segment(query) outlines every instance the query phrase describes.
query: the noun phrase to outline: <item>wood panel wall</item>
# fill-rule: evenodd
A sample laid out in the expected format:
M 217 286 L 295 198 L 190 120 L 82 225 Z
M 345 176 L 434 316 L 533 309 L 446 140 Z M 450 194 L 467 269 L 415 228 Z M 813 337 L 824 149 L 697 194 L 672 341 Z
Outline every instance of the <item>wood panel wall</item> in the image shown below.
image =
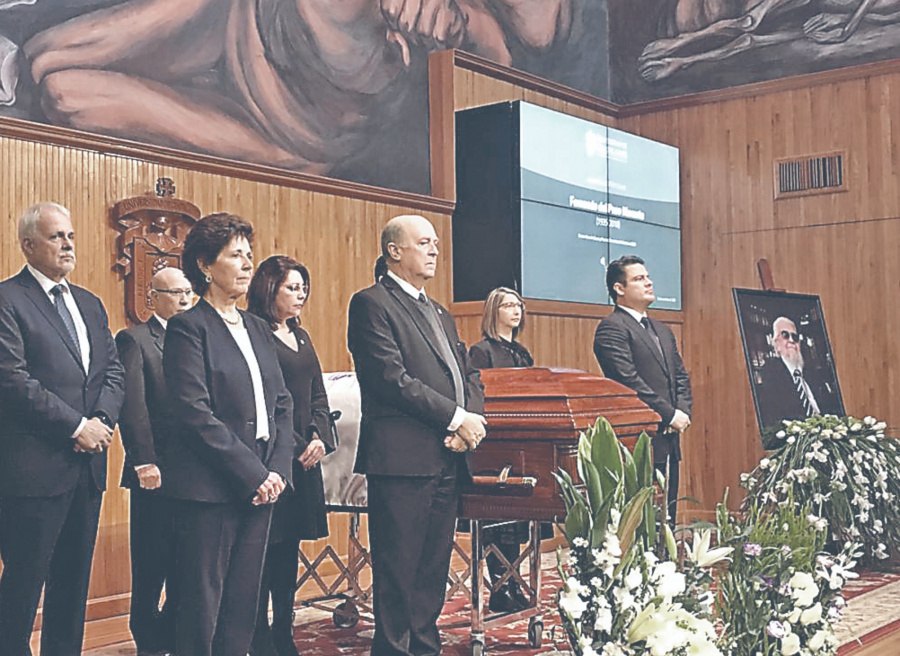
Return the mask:
M 725 101 L 648 112 L 620 120 L 621 128 L 681 147 L 684 301 L 684 355 L 693 380 L 695 401 L 693 424 L 686 443 L 685 487 L 708 511 L 728 486 L 736 487 L 739 474 L 752 468 L 762 455 L 731 293 L 731 287 L 759 288 L 755 262 L 765 256 L 772 266 L 776 285 L 792 292 L 820 294 L 847 412 L 857 416 L 873 415 L 887 421 L 895 435 L 900 424 L 900 347 L 892 329 L 900 319 L 900 256 L 900 194 L 897 145 L 900 134 L 900 75 L 891 71 L 843 79 Z M 773 162 L 780 157 L 812 154 L 846 148 L 848 192 L 774 201 Z
M 159 176 L 174 179 L 178 197 L 195 203 L 204 214 L 224 210 L 243 216 L 255 225 L 254 251 L 257 262 L 274 253 L 292 255 L 310 268 L 312 297 L 303 317 L 326 371 L 350 370 L 352 364 L 346 348 L 346 310 L 352 293 L 372 283 L 372 267 L 379 250 L 380 229 L 386 220 L 399 213 L 424 213 L 435 225 L 443 244 L 444 265 L 428 289 L 440 301 L 450 301 L 450 220 L 446 212 L 426 211 L 410 207 L 208 173 L 82 149 L 3 137 L 0 129 L 0 274 L 0 280 L 18 272 L 25 262 L 16 245 L 17 217 L 32 203 L 49 199 L 70 208 L 76 233 L 77 267 L 69 279 L 101 296 L 107 308 L 113 332 L 127 327 L 124 306 L 124 281 L 114 267 L 118 233 L 108 211 L 118 200 L 150 192 Z M 128 492 L 117 487 L 123 454 L 118 440 L 110 451 L 109 488 L 104 499 L 90 592 L 89 620 L 122 617 L 127 612 L 130 580 L 128 552 Z M 126 622 L 97 621 L 88 626 L 87 646 L 129 640 Z M 348 517 L 332 514 L 330 542 L 341 555 L 347 552 Z M 315 555 L 322 543 L 304 545 L 309 554 Z

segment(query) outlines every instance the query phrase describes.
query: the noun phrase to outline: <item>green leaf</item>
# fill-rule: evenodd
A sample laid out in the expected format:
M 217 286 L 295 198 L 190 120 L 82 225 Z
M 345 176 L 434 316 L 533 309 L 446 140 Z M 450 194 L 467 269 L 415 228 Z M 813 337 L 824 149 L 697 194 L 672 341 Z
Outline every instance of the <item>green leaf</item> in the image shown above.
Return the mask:
M 565 534 L 570 544 L 577 537 L 587 537 L 591 528 L 591 520 L 589 512 L 585 504 L 575 504 L 567 513 L 565 524 Z
M 584 481 L 590 507 L 593 517 L 596 518 L 596 514 L 602 505 L 605 497 L 602 486 L 600 475 L 593 463 L 589 461 L 581 461 L 584 477 Z
M 670 560 L 675 561 L 677 558 L 678 553 L 674 535 L 668 523 L 664 523 L 663 528 L 664 536 L 666 547 Z
M 631 453 L 628 449 L 623 447 L 622 452 L 624 463 L 623 471 L 624 471 L 625 492 L 626 498 L 631 498 L 638 492 L 639 488 L 636 465 L 633 457 Z
M 653 489 L 649 487 L 642 489 L 630 500 L 626 506 L 620 521 L 618 532 L 618 536 L 621 548 L 624 553 L 634 542 L 636 531 L 642 520 L 645 506 L 652 497 Z
M 591 452 L 591 460 L 599 473 L 603 489 L 604 498 L 611 494 L 622 478 L 622 459 L 620 444 L 610 423 L 603 417 L 599 417 L 590 432 L 592 445 Z
M 645 487 L 652 486 L 654 482 L 651 447 L 651 439 L 646 432 L 642 432 L 635 445 L 633 454 L 639 487 Z

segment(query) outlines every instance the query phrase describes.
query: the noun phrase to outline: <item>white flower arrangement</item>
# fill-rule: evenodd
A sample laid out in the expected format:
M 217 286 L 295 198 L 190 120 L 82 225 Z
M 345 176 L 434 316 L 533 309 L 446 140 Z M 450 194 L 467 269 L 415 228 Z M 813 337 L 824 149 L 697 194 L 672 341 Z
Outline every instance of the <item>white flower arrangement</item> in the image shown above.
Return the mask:
M 826 540 L 824 531 L 808 520 L 806 512 L 797 512 L 792 503 L 764 511 L 761 507 L 752 503 L 741 518 L 729 514 L 723 502 L 717 511 L 717 525 L 720 542 L 733 545 L 735 549 L 732 565 L 718 579 L 718 616 L 725 626 L 718 646 L 732 656 L 826 656 L 836 654 L 837 645 L 832 626 L 840 619 L 845 603 L 839 592 L 848 580 L 857 576 L 854 570 L 860 551 L 857 544 L 847 541 L 835 557 L 820 551 Z
M 886 424 L 872 417 L 861 419 L 824 415 L 801 420 L 787 420 L 774 437 L 775 450 L 767 455 L 749 475 L 742 476 L 741 485 L 748 490 L 747 501 L 765 506 L 792 503 L 795 509 L 809 507 L 808 520 L 818 529 L 828 529 L 828 544 L 836 551 L 847 539 L 860 543 L 868 560 L 885 560 L 897 551 L 900 542 L 900 450 L 895 440 L 885 436 Z
M 565 583 L 558 597 L 558 608 L 573 651 L 580 656 L 721 656 L 712 619 L 713 596 L 709 589 L 712 578 L 707 569 L 726 561 L 730 548 L 710 549 L 710 531 L 695 533 L 685 569 L 680 569 L 674 560 L 660 560 L 653 552 L 660 538 L 656 528 L 657 511 L 652 504 L 654 476 L 648 436 L 640 436 L 633 455 L 618 442 L 610 425 L 602 418 L 579 438 L 578 473 L 585 486 L 583 493 L 564 471 L 557 476 L 567 508 L 565 529 L 570 545 L 568 560 L 560 554 L 560 576 Z M 673 535 L 666 525 L 663 533 L 669 554 L 678 553 Z

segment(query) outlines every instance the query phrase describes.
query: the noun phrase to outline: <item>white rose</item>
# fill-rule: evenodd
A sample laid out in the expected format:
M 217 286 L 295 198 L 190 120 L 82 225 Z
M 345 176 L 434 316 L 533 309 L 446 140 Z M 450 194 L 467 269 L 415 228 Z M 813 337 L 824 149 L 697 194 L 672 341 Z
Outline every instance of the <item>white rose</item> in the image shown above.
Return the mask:
M 807 625 L 819 622 L 822 618 L 822 608 L 821 603 L 817 603 L 811 607 L 804 610 L 800 616 L 800 624 Z
M 781 653 L 785 656 L 792 656 L 800 651 L 800 636 L 794 633 L 791 633 L 782 640 Z
M 810 639 L 807 644 L 808 649 L 813 652 L 816 652 L 822 648 L 825 644 L 828 632 L 824 630 L 820 630 L 813 635 Z

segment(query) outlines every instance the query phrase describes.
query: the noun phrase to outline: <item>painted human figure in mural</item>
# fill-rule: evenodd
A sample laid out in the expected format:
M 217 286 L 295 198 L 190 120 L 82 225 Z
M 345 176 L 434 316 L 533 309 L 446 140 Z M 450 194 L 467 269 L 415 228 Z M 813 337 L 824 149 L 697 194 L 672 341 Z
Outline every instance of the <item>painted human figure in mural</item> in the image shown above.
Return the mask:
M 411 89 L 407 73 L 415 60 L 434 50 L 461 47 L 504 64 L 511 64 L 510 42 L 539 51 L 570 35 L 573 0 L 224 0 L 133 0 L 87 13 L 36 34 L 22 48 L 40 95 L 42 109 L 51 123 L 246 161 L 323 174 L 362 148 L 372 133 L 397 116 Z
M 900 22 L 900 0 L 665 0 L 660 21 L 660 37 L 647 45 L 638 61 L 641 78 L 649 82 L 661 80 L 684 68 L 700 62 L 718 61 L 755 48 L 803 39 L 822 44 L 842 43 L 855 33 L 863 21 L 881 24 Z M 811 7 L 820 11 L 797 28 L 781 25 L 782 20 L 793 11 Z

